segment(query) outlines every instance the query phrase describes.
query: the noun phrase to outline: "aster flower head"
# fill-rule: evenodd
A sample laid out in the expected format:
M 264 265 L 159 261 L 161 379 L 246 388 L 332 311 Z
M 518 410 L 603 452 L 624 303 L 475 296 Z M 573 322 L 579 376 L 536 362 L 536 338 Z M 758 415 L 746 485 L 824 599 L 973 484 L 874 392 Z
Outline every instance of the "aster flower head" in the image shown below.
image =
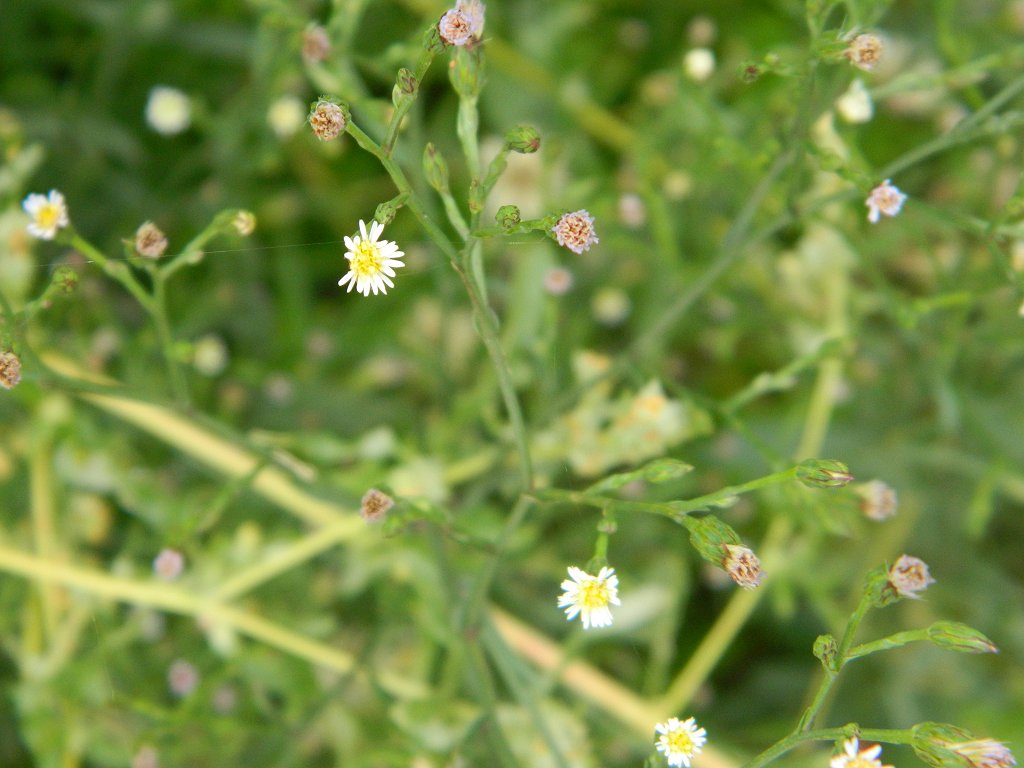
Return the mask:
M 694 755 L 700 752 L 706 741 L 706 732 L 704 728 L 698 727 L 692 716 L 683 722 L 676 718 L 671 718 L 667 722 L 657 724 L 655 728 L 658 735 L 656 749 L 666 757 L 668 765 L 673 767 L 684 766 L 688 768 Z
M 904 554 L 892 565 L 888 572 L 889 583 L 900 597 L 916 599 L 920 596 L 918 594 L 936 581 L 930 575 L 927 564 L 918 558 Z
M 880 60 L 883 52 L 883 43 L 876 35 L 868 34 L 859 34 L 850 41 L 847 48 L 844 52 L 844 56 L 850 61 L 853 66 L 865 71 L 872 71 Z
M 577 211 L 563 214 L 552 228 L 552 232 L 560 245 L 576 253 L 581 254 L 599 241 L 594 228 L 594 219 L 584 208 Z
M 394 507 L 395 502 L 392 498 L 380 490 L 372 488 L 364 494 L 361 500 L 360 514 L 366 523 L 373 523 L 382 520 L 390 509 Z
M 441 18 L 438 24 L 438 31 L 442 40 L 448 45 L 457 46 L 463 46 L 479 41 L 483 31 L 485 6 L 478 0 L 458 0 L 454 8 L 446 12 Z
M 18 356 L 11 351 L 0 352 L 0 387 L 9 390 L 14 388 L 21 381 L 21 362 Z
M 752 550 L 744 546 L 724 544 L 725 555 L 722 562 L 722 567 L 737 585 L 746 589 L 753 589 L 759 585 L 763 575 L 760 562 Z
M 347 123 L 345 113 L 341 105 L 327 98 L 322 97 L 313 103 L 308 117 L 308 121 L 316 137 L 322 141 L 327 141 L 335 139 L 345 130 Z
M 892 768 L 892 766 L 884 766 L 878 758 L 882 749 L 880 745 L 876 745 L 860 750 L 859 740 L 856 736 L 843 742 L 844 751 L 832 759 L 830 763 L 830 768 Z
M 349 270 L 339 281 L 339 287 L 348 283 L 348 293 L 354 288 L 365 296 L 369 296 L 370 292 L 386 294 L 386 289 L 395 287 L 391 279 L 396 275 L 394 268 L 405 266 L 400 259 L 405 253 L 399 250 L 396 243 L 387 240 L 377 241 L 384 229 L 384 225 L 372 220 L 368 233 L 365 221 L 359 220 L 360 233 L 352 237 L 345 236 L 344 241 L 346 248 L 345 258 L 349 260 Z
M 162 580 L 167 581 L 172 581 L 178 578 L 184 569 L 185 561 L 183 554 L 177 550 L 169 548 L 163 548 L 153 562 L 153 570 L 155 575 Z
M 53 240 L 60 229 L 67 227 L 70 223 L 67 207 L 63 196 L 58 190 L 52 190 L 46 195 L 35 193 L 28 195 L 22 203 L 23 210 L 30 216 L 32 220 L 27 227 L 28 232 L 35 237 L 45 240 Z
M 890 179 L 886 179 L 883 183 L 873 189 L 864 203 L 869 209 L 868 220 L 872 223 L 878 223 L 881 214 L 891 217 L 896 216 L 900 211 L 908 195 L 901 192 L 896 186 L 892 185 Z
M 602 567 L 598 575 L 594 576 L 576 567 L 572 566 L 568 568 L 569 579 L 563 580 L 561 587 L 563 594 L 558 597 L 558 606 L 565 609 L 567 620 L 572 620 L 579 614 L 584 628 L 609 626 L 613 623 L 609 604 L 620 605 L 618 594 L 618 578 L 614 573 L 614 569 L 606 566 Z
M 136 230 L 134 245 L 137 253 L 145 258 L 157 259 L 163 256 L 168 246 L 168 240 L 165 234 L 151 221 L 146 221 Z

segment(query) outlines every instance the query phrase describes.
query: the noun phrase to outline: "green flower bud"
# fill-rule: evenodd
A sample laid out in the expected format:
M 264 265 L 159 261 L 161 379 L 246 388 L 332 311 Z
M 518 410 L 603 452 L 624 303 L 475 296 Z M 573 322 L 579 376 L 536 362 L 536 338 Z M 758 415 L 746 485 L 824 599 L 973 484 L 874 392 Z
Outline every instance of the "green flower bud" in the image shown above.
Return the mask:
M 514 205 L 506 205 L 500 207 L 497 212 L 495 217 L 498 224 L 504 229 L 509 229 L 517 225 L 521 222 L 521 213 L 519 208 Z
M 845 464 L 836 460 L 812 459 L 801 462 L 797 467 L 797 479 L 807 487 L 828 488 L 841 487 L 846 485 L 854 478 Z
M 835 637 L 829 634 L 818 636 L 813 645 L 813 655 L 820 660 L 824 668 L 829 671 L 836 671 L 836 661 L 838 650 L 838 644 Z
M 958 622 L 940 621 L 932 624 L 927 630 L 928 638 L 936 645 L 940 647 L 966 653 L 997 653 L 998 649 L 985 635 L 967 625 Z
M 375 211 L 373 220 L 385 226 L 389 225 L 394 219 L 398 209 L 404 205 L 406 195 L 399 195 L 398 197 L 378 205 Z
M 449 70 L 449 75 L 452 86 L 458 95 L 463 98 L 476 98 L 480 88 L 480 66 L 477 56 L 467 53 L 464 49 L 460 49 Z
M 392 95 L 392 100 L 395 107 L 400 109 L 411 103 L 415 97 L 419 85 L 418 81 L 412 72 L 406 68 L 401 68 L 398 73 Z
M 699 517 L 688 515 L 681 519 L 689 530 L 691 543 L 702 558 L 718 566 L 722 565 L 723 558 L 728 546 L 738 546 L 742 544 L 738 535 L 729 525 L 712 515 L 706 515 Z
M 428 143 L 424 149 L 423 162 L 423 167 L 426 178 L 431 187 L 440 193 L 448 190 L 449 182 L 449 174 L 446 162 L 440 153 L 432 143 Z
M 540 136 L 538 131 L 531 126 L 521 125 L 512 129 L 506 133 L 505 140 L 509 149 L 518 153 L 525 154 L 531 154 L 537 152 L 540 146 Z
M 50 288 L 47 293 L 51 291 L 60 293 L 66 296 L 72 294 L 77 287 L 79 276 L 69 265 L 61 265 L 56 268 L 51 278 Z

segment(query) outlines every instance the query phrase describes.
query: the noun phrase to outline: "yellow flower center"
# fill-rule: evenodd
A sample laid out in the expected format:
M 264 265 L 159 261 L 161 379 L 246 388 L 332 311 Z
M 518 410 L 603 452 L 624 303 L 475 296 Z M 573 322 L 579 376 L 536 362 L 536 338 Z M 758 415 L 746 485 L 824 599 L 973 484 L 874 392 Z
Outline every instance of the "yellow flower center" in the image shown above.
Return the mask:
M 591 609 L 606 607 L 609 602 L 609 594 L 607 585 L 604 581 L 597 579 L 590 579 L 580 587 L 578 603 L 584 608 Z
M 863 755 L 859 754 L 857 756 L 850 759 L 846 764 L 846 768 L 880 768 L 878 760 L 872 760 L 865 758 Z
M 371 241 L 363 240 L 356 247 L 350 263 L 351 269 L 358 278 L 372 277 L 380 272 L 383 262 L 383 258 L 377 245 Z
M 685 729 L 680 729 L 664 736 L 668 747 L 671 752 L 681 754 L 691 754 L 694 750 L 694 743 L 689 733 Z
M 47 203 L 39 209 L 36 215 L 36 223 L 42 229 L 47 230 L 56 228 L 60 217 L 60 211 L 59 207 L 53 204 Z

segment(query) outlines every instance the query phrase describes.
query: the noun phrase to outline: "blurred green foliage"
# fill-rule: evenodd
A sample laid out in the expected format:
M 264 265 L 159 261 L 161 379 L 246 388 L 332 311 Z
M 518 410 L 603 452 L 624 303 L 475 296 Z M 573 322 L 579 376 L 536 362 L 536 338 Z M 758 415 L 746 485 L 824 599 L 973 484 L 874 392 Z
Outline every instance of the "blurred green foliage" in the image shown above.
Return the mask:
M 486 156 L 520 122 L 540 128 L 540 153 L 515 157 L 488 205 L 516 204 L 533 217 L 586 207 L 596 218 L 601 244 L 580 257 L 534 235 L 486 241 L 484 267 L 544 483 L 573 488 L 662 452 L 695 466 L 685 477 L 638 491 L 648 501 L 689 498 L 775 471 L 797 452 L 821 396 L 830 403 L 818 455 L 842 459 L 860 481 L 880 477 L 899 492 L 899 516 L 881 525 L 862 520 L 849 488 L 830 495 L 787 486 L 744 497 L 720 514 L 755 548 L 777 518 L 793 530 L 762 601 L 689 705 L 716 748 L 740 762 L 792 730 L 819 667 L 809 651 L 817 634 L 840 632 L 868 570 L 907 551 L 926 560 L 938 582 L 925 597 L 871 615 L 863 632 L 871 638 L 949 618 L 979 628 L 1003 650 L 999 656 L 967 657 L 917 645 L 855 662 L 845 671 L 827 720 L 902 729 L 922 720 L 948 721 L 1018 746 L 1024 743 L 1024 442 L 1024 336 L 1021 331 L 1024 248 L 1020 202 L 1024 6 L 1020 2 L 840 3 L 824 17 L 817 53 L 809 51 L 808 2 L 491 0 L 487 8 L 480 132 Z M 58 264 L 78 272 L 78 290 L 43 310 L 18 341 L 124 383 L 126 394 L 165 405 L 172 400 L 155 330 L 130 294 L 69 248 L 28 242 L 19 205 L 27 193 L 61 189 L 78 232 L 114 259 L 144 220 L 157 222 L 176 253 L 222 209 L 252 209 L 259 223 L 253 237 L 223 236 L 168 284 L 169 316 L 191 391 L 189 418 L 287 468 L 311 494 L 354 511 L 370 486 L 403 497 L 386 535 L 374 527 L 242 597 L 244 607 L 354 656 L 356 669 L 345 675 L 197 621 L 59 590 L 60 631 L 46 625 L 40 585 L 5 574 L 0 580 L 0 766 L 127 766 L 149 744 L 164 765 L 405 766 L 495 764 L 470 672 L 451 660 L 453 621 L 515 501 L 515 456 L 494 378 L 457 277 L 405 208 L 388 229 L 408 262 L 386 297 L 342 293 L 343 239 L 396 192 L 386 173 L 349 138 L 320 144 L 305 127 L 274 133 L 268 112 L 327 93 L 346 99 L 363 129 L 381 135 L 397 70 L 416 61 L 422 31 L 446 9 L 434 1 L 4 0 L 0 52 L 0 288 L 17 309 L 42 292 Z M 306 529 L 261 495 L 92 404 L 27 356 L 20 386 L 0 396 L 0 544 L 142 581 L 165 547 L 185 553 L 181 588 L 200 596 L 301 538 Z M 698 646 L 735 591 L 702 565 L 680 528 L 660 516 L 619 515 L 608 556 L 620 577 L 623 606 L 611 631 L 580 639 L 554 604 L 566 567 L 589 559 L 599 516 L 565 504 L 533 508 L 502 559 L 489 599 L 644 697 L 657 698 Z M 651 744 L 508 653 L 510 669 L 495 671 L 498 714 L 523 765 L 554 765 L 552 738 L 570 765 L 639 765 Z M 654 455 L 579 458 L 597 439 L 572 432 L 573 416 L 626 405 L 653 380 L 689 415 Z M 441 55 L 423 83 L 395 151 L 420 194 L 430 192 L 417 170 L 427 140 L 447 158 L 455 190 L 468 184 L 455 131 L 457 104 Z M 177 87 L 191 99 L 191 127 L 167 137 L 146 125 L 146 102 L 154 85 Z M 874 72 L 861 73 L 827 48 L 863 28 L 883 31 L 887 56 Z M 911 198 L 900 216 L 869 226 L 862 200 L 887 175 Z M 856 76 L 871 90 L 875 117 L 859 125 L 826 115 Z M 303 62 L 303 30 L 324 23 L 333 43 L 325 62 Z M 167 670 L 180 658 L 196 666 L 199 687 L 179 698 L 168 689 Z M 604 392 L 585 386 L 585 350 L 611 358 Z M 687 75 L 685 54 L 706 46 L 717 62 L 705 81 Z M 563 297 L 544 291 L 545 275 L 558 264 L 572 271 L 573 288 Z M 548 733 L 515 700 L 516 679 L 539 701 Z M 32 507 L 52 497 L 56 530 L 40 537 Z M 885 763 L 918 765 L 910 750 L 890 749 Z M 823 394 L 815 381 L 834 362 L 836 386 Z M 792 764 L 825 764 L 822 751 L 791 755 Z M 954 126 L 975 114 L 979 122 L 961 135 Z

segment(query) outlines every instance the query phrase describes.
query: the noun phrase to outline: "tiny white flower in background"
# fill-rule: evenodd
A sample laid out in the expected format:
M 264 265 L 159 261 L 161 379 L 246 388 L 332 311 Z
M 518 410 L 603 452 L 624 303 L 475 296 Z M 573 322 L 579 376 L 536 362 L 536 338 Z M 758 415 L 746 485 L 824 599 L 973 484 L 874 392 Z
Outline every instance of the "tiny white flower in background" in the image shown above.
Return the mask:
M 28 232 L 39 239 L 52 240 L 60 229 L 67 227 L 70 223 L 66 204 L 63 196 L 58 190 L 51 190 L 47 195 L 35 193 L 27 195 L 22 204 L 24 211 L 30 216 L 32 220 L 27 227 Z
M 699 47 L 691 50 L 686 53 L 683 60 L 683 67 L 686 74 L 689 78 L 695 82 L 701 83 L 708 79 L 714 72 L 716 63 L 713 52 L 707 48 Z
M 178 134 L 186 130 L 191 125 L 191 106 L 188 96 L 178 89 L 166 86 L 155 86 L 150 90 L 145 110 L 146 121 L 154 131 L 162 135 L 167 136 Z
M 700 752 L 706 741 L 706 732 L 704 728 L 698 727 L 692 716 L 683 722 L 676 718 L 671 718 L 667 722 L 657 724 L 655 728 L 658 735 L 656 749 L 666 757 L 668 765 L 673 767 L 684 766 L 688 768 L 694 755 Z
M 594 219 L 584 208 L 577 211 L 563 214 L 552 229 L 559 245 L 566 247 L 576 253 L 581 254 L 599 241 L 594 228 Z
M 480 39 L 483 31 L 485 6 L 478 0 L 458 0 L 454 8 L 446 12 L 439 21 L 438 28 L 442 40 L 449 45 L 462 46 Z
M 360 513 L 363 519 L 368 523 L 378 522 L 384 518 L 389 510 L 394 507 L 395 502 L 392 498 L 383 492 L 372 488 L 363 495 L 361 502 Z
M 877 479 L 855 486 L 854 489 L 861 499 L 860 507 L 863 514 L 871 520 L 882 521 L 895 515 L 898 508 L 898 498 L 895 490 L 886 483 Z
M 874 745 L 863 750 L 859 750 L 859 740 L 856 736 L 844 741 L 844 752 L 830 760 L 830 768 L 892 768 L 892 766 L 883 766 L 878 759 L 882 749 L 880 745 Z
M 568 568 L 570 579 L 563 580 L 561 587 L 563 594 L 558 597 L 558 607 L 564 608 L 568 620 L 572 620 L 579 614 L 584 628 L 611 626 L 613 620 L 609 605 L 621 605 L 618 595 L 618 578 L 614 573 L 614 569 L 606 566 L 602 568 L 596 577 L 579 568 L 572 566 Z
M 153 746 L 149 745 L 142 745 L 132 758 L 131 768 L 160 768 L 159 754 Z
M 853 124 L 860 124 L 870 121 L 873 115 L 873 103 L 869 93 L 863 81 L 857 77 L 847 89 L 835 102 L 836 109 L 845 122 Z
M 889 582 L 901 597 L 917 599 L 918 594 L 936 581 L 930 576 L 927 564 L 915 557 L 904 554 L 893 564 L 888 573 Z
M 329 35 L 326 29 L 318 24 L 312 23 L 303 31 L 302 44 L 302 54 L 304 61 L 308 64 L 315 64 L 323 61 L 330 55 L 331 43 Z
M 174 580 L 182 573 L 185 563 L 185 559 L 181 552 L 174 549 L 164 548 L 153 561 L 153 570 L 155 575 L 159 578 L 165 581 L 170 581 Z
M 646 207 L 641 197 L 634 193 L 626 193 L 619 198 L 618 205 L 618 214 L 621 221 L 627 226 L 634 229 L 638 229 L 646 223 L 647 217 Z
M 564 295 L 570 291 L 574 284 L 574 278 L 572 272 L 562 267 L 555 267 L 550 269 L 545 273 L 543 281 L 544 287 L 547 292 L 554 296 L 560 296 Z
M 396 275 L 394 268 L 405 266 L 400 259 L 405 253 L 399 250 L 396 243 L 386 240 L 378 242 L 378 238 L 383 233 L 384 225 L 372 220 L 368 234 L 364 220 L 359 220 L 360 234 L 343 238 L 346 249 L 345 258 L 349 260 L 349 270 L 339 281 L 339 287 L 348 284 L 348 293 L 354 288 L 365 296 L 369 296 L 370 292 L 386 294 L 386 288 L 395 286 L 391 279 Z
M 209 377 L 215 377 L 224 372 L 229 362 L 229 352 L 227 346 L 221 337 L 215 334 L 205 334 L 194 343 L 192 361 L 193 365 L 200 374 Z
M 855 67 L 865 71 L 871 71 L 880 60 L 883 52 L 883 43 L 877 36 L 870 34 L 860 34 L 851 40 L 844 54 Z
M 168 684 L 172 693 L 179 697 L 184 697 L 192 693 L 199 684 L 199 674 L 194 665 L 187 661 L 179 659 L 172 664 L 168 671 Z
M 900 211 L 908 195 L 901 192 L 898 188 L 891 184 L 891 180 L 887 179 L 882 183 L 874 188 L 864 203 L 869 209 L 868 220 L 872 223 L 878 223 L 881 214 L 891 217 L 896 216 Z
M 1000 742 L 990 739 L 981 739 L 967 742 L 944 744 L 946 748 L 964 758 L 971 768 L 1010 768 L 1018 764 L 1009 748 Z
M 594 294 L 591 301 L 591 309 L 595 319 L 600 324 L 611 327 L 618 326 L 627 319 L 631 311 L 631 301 L 625 291 L 616 287 L 607 287 L 601 289 Z
M 267 124 L 278 138 L 284 140 L 295 134 L 302 126 L 306 119 L 307 108 L 303 101 L 293 95 L 288 95 L 280 97 L 270 104 L 267 114 Z

